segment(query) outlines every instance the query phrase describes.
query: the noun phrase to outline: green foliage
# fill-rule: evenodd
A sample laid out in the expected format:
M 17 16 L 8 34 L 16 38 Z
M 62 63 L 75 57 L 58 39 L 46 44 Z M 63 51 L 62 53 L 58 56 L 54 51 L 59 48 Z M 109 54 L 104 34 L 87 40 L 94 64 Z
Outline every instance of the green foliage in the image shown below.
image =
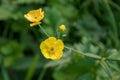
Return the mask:
M 22 57 L 23 53 L 22 55 L 23 51 L 23 47 L 21 45 L 14 41 L 11 41 L 5 44 L 5 45 L 1 47 L 1 52 L 4 57 L 3 61 L 3 65 L 6 67 L 8 67 L 12 65 L 15 61 L 21 57 Z
M 120 51 L 120 24 L 120 1 L 118 0 L 112 1 L 114 0 L 0 0 L 0 26 L 1 24 L 0 31 L 0 80 L 42 80 L 97 80 L 120 80 Z M 26 14 L 29 10 L 36 9 L 42 7 L 45 14 L 45 18 L 41 21 L 42 23 L 41 25 L 49 35 L 57 37 L 56 32 L 57 28 L 62 24 L 66 25 L 67 31 L 60 34 L 63 35 L 62 39 L 66 46 L 71 47 L 71 48 L 64 49 L 64 53 L 62 58 L 60 60 L 54 61 L 47 60 L 42 56 L 40 51 L 39 46 L 42 41 L 47 38 L 38 26 L 33 27 L 29 27 L 29 22 L 24 18 L 24 14 Z

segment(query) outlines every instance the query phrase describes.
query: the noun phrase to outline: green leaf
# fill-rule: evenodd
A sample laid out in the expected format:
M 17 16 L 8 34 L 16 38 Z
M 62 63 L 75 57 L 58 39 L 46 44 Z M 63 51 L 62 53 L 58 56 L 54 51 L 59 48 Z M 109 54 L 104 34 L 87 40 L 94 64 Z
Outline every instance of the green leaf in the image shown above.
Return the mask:
M 119 52 L 115 49 L 112 49 L 107 52 L 108 53 L 109 51 L 109 56 L 106 58 L 111 59 L 118 61 L 116 60 L 120 61 L 120 56 Z
M 30 67 L 29 67 L 28 71 L 24 80 L 31 80 L 35 72 L 37 64 L 39 59 L 39 55 L 35 55 L 35 56 L 32 62 L 31 63 Z
M 33 57 L 27 56 L 28 57 L 23 57 L 16 61 L 11 67 L 12 69 L 17 70 L 24 70 L 28 69 L 30 65 L 33 60 Z M 44 63 L 42 59 L 38 61 L 37 64 L 36 68 L 39 69 L 45 64 L 45 61 Z
M 0 8 L 0 12 L 1 16 L 0 14 L 0 20 L 5 20 L 11 17 L 12 14 L 10 10 L 7 8 L 3 6 L 1 6 Z
M 18 43 L 15 41 L 11 41 L 7 42 L 3 47 L 2 45 L 1 50 L 2 54 L 7 55 L 13 55 L 11 54 L 16 55 L 20 55 L 17 53 L 22 53 L 23 49 L 22 45 Z
M 62 18 L 61 12 L 55 8 L 53 7 L 51 8 L 47 7 L 43 10 L 45 11 L 45 16 L 46 16 L 44 20 L 45 23 L 51 25 L 51 27 L 53 27 L 59 23 L 61 18 Z
M 65 73 L 59 70 L 60 71 L 55 71 L 53 75 L 54 79 L 57 80 L 66 80 L 66 76 L 67 77 Z
M 21 4 L 28 3 L 26 4 L 35 3 L 44 3 L 46 1 L 44 0 L 39 0 L 41 1 L 37 0 L 16 0 L 18 1 L 14 1 L 14 3 Z
M 90 72 L 84 74 L 80 76 L 76 80 L 95 80 L 95 77 L 91 77 L 91 76 L 93 76 L 94 74 L 91 74 Z M 91 78 L 90 77 L 91 77 Z
M 2 71 L 1 69 L 4 80 L 10 80 L 10 78 L 8 74 L 7 69 L 3 68 L 2 67 Z M 1 79 L 1 78 L 0 77 L 0 79 Z
M 4 67 L 8 67 L 12 65 L 14 61 L 14 59 L 11 55 L 10 57 L 6 57 L 3 59 L 3 63 Z
M 9 67 L 10 66 L 17 60 L 24 55 L 22 54 L 23 52 L 23 46 L 15 41 L 7 41 L 9 42 L 5 43 L 6 44 L 2 46 L 0 50 L 2 51 L 0 52 L 4 55 L 3 59 L 3 63 L 4 67 Z

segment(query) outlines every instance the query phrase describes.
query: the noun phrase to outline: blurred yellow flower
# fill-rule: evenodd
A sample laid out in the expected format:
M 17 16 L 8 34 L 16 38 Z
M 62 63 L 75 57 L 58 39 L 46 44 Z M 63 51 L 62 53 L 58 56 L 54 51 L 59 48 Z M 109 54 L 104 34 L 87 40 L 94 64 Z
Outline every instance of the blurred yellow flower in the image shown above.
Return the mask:
M 28 21 L 32 22 L 30 25 L 31 27 L 42 23 L 40 22 L 44 17 L 44 11 L 43 13 L 42 8 L 40 8 L 36 10 L 32 10 L 30 11 L 26 14 L 24 16 Z
M 66 26 L 64 25 L 60 25 L 59 27 L 59 31 L 65 31 L 66 30 Z
M 42 53 L 44 57 L 48 59 L 57 60 L 61 58 L 63 54 L 64 44 L 62 40 L 58 39 L 57 39 L 54 37 L 50 37 L 44 41 L 40 44 L 40 48 Z

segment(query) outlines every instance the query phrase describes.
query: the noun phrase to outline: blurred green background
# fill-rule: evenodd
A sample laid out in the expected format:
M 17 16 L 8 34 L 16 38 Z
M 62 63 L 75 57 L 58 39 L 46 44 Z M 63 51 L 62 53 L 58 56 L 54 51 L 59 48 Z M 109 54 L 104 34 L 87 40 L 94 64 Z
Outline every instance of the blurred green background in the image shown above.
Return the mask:
M 0 80 L 120 80 L 120 0 L 0 0 Z M 77 50 L 85 53 L 89 53 L 101 56 L 110 59 L 102 63 L 98 60 L 78 55 L 80 54 L 73 52 L 70 50 L 64 49 L 64 54 L 61 60 L 55 61 L 48 60 L 43 57 L 39 48 L 40 42 L 47 38 L 40 30 L 38 26 L 34 27 L 29 27 L 29 22 L 24 18 L 24 14 L 33 9 L 37 9 L 42 7 L 46 17 L 42 20 L 41 26 L 52 36 L 56 36 L 56 29 L 62 24 L 66 24 L 67 30 L 63 34 L 62 38 L 65 44 L 66 45 Z

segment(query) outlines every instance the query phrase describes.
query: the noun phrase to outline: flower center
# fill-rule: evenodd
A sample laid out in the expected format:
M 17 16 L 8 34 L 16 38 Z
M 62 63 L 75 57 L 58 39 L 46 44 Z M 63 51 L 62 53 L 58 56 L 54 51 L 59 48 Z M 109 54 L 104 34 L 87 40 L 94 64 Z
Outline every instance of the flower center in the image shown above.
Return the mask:
M 36 19 L 37 19 L 37 16 L 33 17 Z
M 49 48 L 48 51 L 49 54 L 53 54 L 54 52 L 54 48 Z
M 50 51 L 53 51 L 54 49 L 55 48 L 51 48 Z

